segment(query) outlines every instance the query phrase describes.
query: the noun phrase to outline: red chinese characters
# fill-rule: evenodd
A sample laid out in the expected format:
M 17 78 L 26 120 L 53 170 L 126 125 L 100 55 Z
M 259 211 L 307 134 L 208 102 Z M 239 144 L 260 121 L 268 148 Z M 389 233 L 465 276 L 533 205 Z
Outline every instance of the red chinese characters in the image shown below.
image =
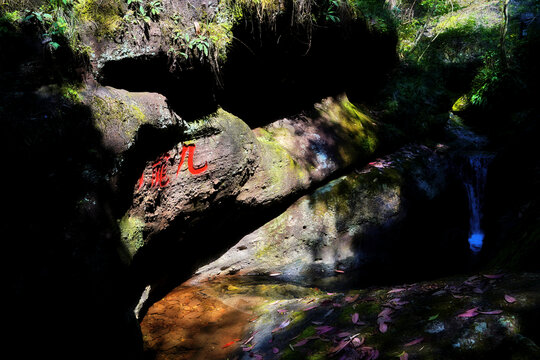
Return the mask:
M 151 188 L 162 187 L 169 185 L 171 181 L 167 172 L 171 157 L 169 153 L 165 153 L 158 158 L 152 165 L 152 175 L 150 185 Z M 180 161 L 177 168 L 176 177 L 179 175 L 181 168 L 187 154 L 187 163 L 189 172 L 194 175 L 200 174 L 207 170 L 208 166 L 207 161 L 203 165 L 197 168 L 194 165 L 194 154 L 196 146 L 193 144 L 183 145 L 180 157 Z M 144 186 L 144 171 L 138 182 L 138 191 Z

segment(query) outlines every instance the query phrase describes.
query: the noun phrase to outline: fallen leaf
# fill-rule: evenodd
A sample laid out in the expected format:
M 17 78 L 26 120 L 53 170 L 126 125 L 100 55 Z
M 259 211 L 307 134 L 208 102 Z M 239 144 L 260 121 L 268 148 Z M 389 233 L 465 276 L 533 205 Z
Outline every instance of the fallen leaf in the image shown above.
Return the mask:
M 378 315 L 378 317 L 384 317 L 389 315 L 394 311 L 390 308 L 384 308 Z
M 509 295 L 505 294 L 504 297 L 505 301 L 507 301 L 509 303 L 513 303 L 517 300 L 515 298 Z
M 313 305 L 308 307 L 303 310 L 304 311 L 308 311 L 313 309 L 319 307 L 319 304 L 315 304 Z
M 331 354 L 332 353 L 336 353 L 340 351 L 344 348 L 349 344 L 351 340 L 343 340 L 335 347 L 330 349 Z
M 435 314 L 437 315 L 434 315 L 428 318 L 428 321 L 432 321 L 438 318 L 439 314 Z
M 409 303 L 409 301 L 404 301 L 399 299 L 395 301 L 392 301 L 393 304 L 399 307 L 402 307 L 400 306 L 405 305 Z
M 326 313 L 325 314 L 323 317 L 325 318 L 329 316 L 334 310 L 333 308 L 331 309 Z
M 284 309 L 277 309 L 277 312 L 281 314 L 284 314 L 288 312 L 288 310 Z
M 381 333 L 385 333 L 387 331 L 388 327 L 386 323 L 385 322 L 381 322 L 379 325 L 379 330 Z
M 370 353 L 368 357 L 367 356 L 366 360 L 374 360 L 378 358 L 379 356 L 379 351 L 376 349 L 374 349 L 369 352 Z
M 295 347 L 299 347 L 305 345 L 309 340 L 310 339 L 306 339 L 302 340 L 293 345 Z
M 352 320 L 353 324 L 356 324 L 357 323 L 359 319 L 359 315 L 358 313 L 354 313 L 352 316 Z
M 348 296 L 344 298 L 345 301 L 349 303 L 353 302 L 357 300 L 359 296 L 359 294 L 356 294 L 352 296 Z
M 345 271 L 341 270 L 335 269 L 335 272 L 338 273 L 345 273 Z
M 224 345 L 223 346 L 222 348 L 226 348 L 232 345 L 238 341 L 240 341 L 240 339 L 235 339 L 231 341 Z
M 498 279 L 504 276 L 504 274 L 497 274 L 493 275 L 487 274 L 482 275 L 486 278 L 491 279 Z
M 484 292 L 484 290 L 478 287 L 477 287 L 473 289 L 473 292 L 479 294 L 483 294 Z
M 424 339 L 423 337 L 419 337 L 419 338 L 413 340 L 403 345 L 406 347 L 415 345 L 423 341 Z
M 399 356 L 399 359 L 402 360 L 408 360 L 409 356 L 408 358 L 408 352 L 407 354 L 404 350 Z
M 338 338 L 342 338 L 351 336 L 352 334 L 349 332 L 341 332 L 336 335 Z
M 386 294 L 396 293 L 401 292 L 407 290 L 404 288 L 395 288 L 397 289 L 393 289 L 387 292 L 389 293 Z
M 475 308 L 470 309 L 465 312 L 458 315 L 458 317 L 466 318 L 473 317 L 477 315 L 478 315 L 477 309 L 478 309 L 477 307 Z
M 279 353 L 279 349 L 277 347 L 273 347 L 272 352 L 275 354 Z
M 364 341 L 365 341 L 364 337 L 356 337 L 351 340 L 352 344 L 354 347 L 358 347 L 362 345 L 363 345 Z
M 321 327 L 316 327 L 317 333 L 320 335 L 328 332 L 333 330 L 335 328 L 331 326 L 319 326 Z
M 504 311 L 500 310 L 494 310 L 490 311 L 478 311 L 478 313 L 486 315 L 495 315 L 500 314 Z
M 281 323 L 278 327 L 273 330 L 272 329 L 272 333 L 277 331 L 286 327 L 290 324 L 290 319 L 287 320 Z

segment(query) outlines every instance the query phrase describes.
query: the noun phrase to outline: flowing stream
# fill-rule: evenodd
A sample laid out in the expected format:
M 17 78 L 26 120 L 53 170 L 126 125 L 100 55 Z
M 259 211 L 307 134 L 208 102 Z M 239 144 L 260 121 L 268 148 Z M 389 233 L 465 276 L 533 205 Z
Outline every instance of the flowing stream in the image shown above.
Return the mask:
M 485 234 L 484 233 L 481 226 L 482 214 L 482 210 L 488 165 L 494 155 L 483 152 L 473 152 L 466 157 L 464 166 L 463 177 L 464 184 L 468 195 L 470 215 L 469 222 L 469 236 L 468 240 L 470 248 L 473 254 L 477 254 L 481 251 Z

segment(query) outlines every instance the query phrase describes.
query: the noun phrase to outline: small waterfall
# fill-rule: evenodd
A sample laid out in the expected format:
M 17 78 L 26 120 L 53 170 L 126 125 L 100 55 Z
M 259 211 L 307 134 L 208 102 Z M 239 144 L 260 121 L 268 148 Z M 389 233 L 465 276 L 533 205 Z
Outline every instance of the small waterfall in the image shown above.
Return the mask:
M 484 233 L 481 227 L 482 213 L 482 207 L 484 196 L 484 192 L 487 175 L 487 167 L 494 155 L 483 152 L 475 152 L 469 154 L 466 159 L 462 175 L 469 201 L 470 217 L 469 221 L 470 225 L 469 236 L 468 240 L 472 254 L 478 254 L 482 248 L 484 237 Z

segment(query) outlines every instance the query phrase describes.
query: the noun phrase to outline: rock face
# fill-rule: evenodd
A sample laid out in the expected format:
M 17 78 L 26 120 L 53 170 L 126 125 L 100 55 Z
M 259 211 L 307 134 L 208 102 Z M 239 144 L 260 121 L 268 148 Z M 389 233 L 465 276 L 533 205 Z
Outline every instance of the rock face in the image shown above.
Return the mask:
M 377 146 L 376 124 L 348 101 L 346 95 L 335 98 L 327 98 L 316 106 L 315 116 L 304 116 L 299 119 L 282 119 L 263 128 L 258 128 L 252 131 L 243 121 L 221 109 L 211 116 L 188 125 L 186 136 L 189 140 L 180 143 L 153 161 L 147 163 L 134 188 L 133 203 L 121 223 L 124 242 L 133 254 L 155 235 L 169 227 L 172 223 L 204 218 L 204 211 L 217 206 L 224 202 L 232 202 L 228 206 L 258 208 L 278 204 L 284 199 L 309 188 L 329 177 L 334 173 L 373 153 Z
M 130 61 L 140 59 L 146 60 L 163 56 L 174 46 L 174 38 L 175 30 L 194 34 L 195 24 L 201 21 L 202 12 L 211 19 L 217 8 L 217 1 L 193 1 L 189 2 L 166 0 L 155 2 L 149 5 L 136 2 L 129 4 L 122 2 L 109 0 L 105 1 L 86 0 L 80 2 L 75 8 L 83 22 L 81 31 L 84 43 L 92 47 L 91 62 L 95 74 L 99 77 L 103 69 L 107 64 L 125 60 Z M 140 4 L 142 10 L 138 9 Z
M 102 133 L 104 146 L 119 155 L 125 152 L 134 144 L 136 135 L 142 125 L 148 125 L 161 129 L 169 127 L 182 127 L 181 119 L 170 109 L 164 96 L 156 93 L 140 92 L 129 92 L 125 90 L 99 86 L 97 87 L 89 87 L 82 92 L 82 101 L 90 107 L 97 129 Z
M 417 202 L 419 198 L 433 199 L 445 188 L 449 167 L 446 158 L 427 148 L 407 148 L 388 158 L 372 163 L 368 167 L 332 181 L 312 193 L 301 198 L 279 216 L 254 232 L 246 236 L 216 261 L 199 269 L 191 282 L 195 283 L 218 275 L 233 274 L 277 274 L 286 279 L 309 281 L 322 276 L 330 276 L 336 271 L 348 271 L 389 252 L 395 237 L 384 233 L 396 227 L 408 211 L 404 203 L 412 192 Z
M 336 171 L 351 165 L 362 158 L 366 158 L 375 151 L 377 144 L 376 123 L 349 102 L 345 94 L 335 98 L 327 98 L 315 106 L 316 111 L 315 116 L 302 116 L 292 119 L 282 119 L 262 128 L 255 129 L 254 133 L 257 138 L 261 154 L 258 169 L 243 187 L 237 199 L 243 205 L 262 205 L 278 202 L 283 198 L 298 192 L 324 180 Z

